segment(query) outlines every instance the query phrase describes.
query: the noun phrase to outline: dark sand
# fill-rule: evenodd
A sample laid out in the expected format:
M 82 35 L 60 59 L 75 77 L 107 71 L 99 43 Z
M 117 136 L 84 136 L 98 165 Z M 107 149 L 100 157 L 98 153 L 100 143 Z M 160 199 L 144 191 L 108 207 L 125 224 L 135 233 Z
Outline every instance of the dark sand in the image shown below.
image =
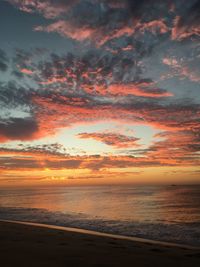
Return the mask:
M 36 226 L 18 224 L 7 222 L 0 222 L 0 267 L 13 267 L 17 266 L 22 267 L 44 267 L 42 266 L 51 267 L 68 267 L 91 266 L 95 267 L 118 266 L 159 266 L 163 267 L 168 266 L 172 267 L 175 266 L 181 267 L 188 266 L 195 267 L 200 266 L 200 250 L 196 250 L 174 247 L 170 247 L 162 245 L 148 244 L 134 241 L 122 240 L 109 237 L 104 237 L 85 234 L 45 228 Z

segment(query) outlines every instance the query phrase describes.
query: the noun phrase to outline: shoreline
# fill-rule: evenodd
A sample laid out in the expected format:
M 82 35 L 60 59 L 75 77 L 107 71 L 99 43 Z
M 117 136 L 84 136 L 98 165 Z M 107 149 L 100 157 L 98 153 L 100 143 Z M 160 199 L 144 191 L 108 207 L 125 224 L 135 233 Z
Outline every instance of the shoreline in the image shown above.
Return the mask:
M 32 226 L 36 227 L 40 227 L 54 230 L 58 230 L 75 233 L 85 234 L 94 236 L 107 237 L 120 240 L 125 240 L 142 243 L 147 244 L 164 246 L 165 247 L 171 247 L 191 250 L 195 250 L 200 251 L 200 247 L 188 245 L 180 244 L 169 242 L 154 240 L 143 238 L 136 237 L 123 235 L 113 234 L 95 231 L 93 230 L 89 230 L 78 228 L 61 226 L 48 224 L 31 222 L 14 220 L 6 220 L 0 219 L 0 222 L 10 223 L 14 223 L 16 224 Z
M 6 267 L 68 267 L 122 267 L 136 266 L 143 267 L 153 267 L 157 266 L 168 267 L 200 267 L 200 251 L 195 249 L 176 246 L 168 246 L 159 242 L 147 242 L 144 240 L 115 235 L 98 233 L 85 230 L 40 224 L 9 221 L 0 221 L 0 250 L 1 266 Z

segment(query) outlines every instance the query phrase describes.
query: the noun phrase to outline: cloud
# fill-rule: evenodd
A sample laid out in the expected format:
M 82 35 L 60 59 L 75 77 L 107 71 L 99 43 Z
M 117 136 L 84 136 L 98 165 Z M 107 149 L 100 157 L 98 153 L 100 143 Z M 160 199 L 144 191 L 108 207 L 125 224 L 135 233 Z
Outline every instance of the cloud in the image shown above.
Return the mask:
M 9 59 L 4 51 L 0 49 L 0 70 L 5 72 L 8 68 L 9 60 L 12 64 L 10 82 L 0 82 L 0 103 L 1 107 L 0 126 L 0 140 L 7 146 L 2 153 L 7 153 L 11 155 L 12 160 L 2 158 L 3 168 L 10 168 L 9 165 L 19 169 L 24 167 L 31 168 L 31 162 L 27 157 L 34 159 L 32 163 L 34 168 L 76 168 L 96 170 L 104 168 L 116 168 L 158 166 L 179 166 L 199 164 L 199 130 L 200 107 L 198 97 L 194 97 L 197 93 L 199 81 L 199 48 L 197 40 L 199 32 L 199 6 L 198 1 L 187 1 L 183 6 L 181 1 L 140 0 L 126 1 L 96 1 L 91 0 L 85 1 L 46 0 L 30 1 L 9 0 L 9 2 L 24 12 L 39 14 L 46 19 L 43 25 L 37 15 L 38 23 L 35 27 L 36 31 L 56 32 L 65 37 L 75 40 L 70 42 L 73 52 L 65 54 L 57 53 L 52 53 L 46 49 L 16 49 L 14 57 Z M 126 150 L 127 156 L 89 156 L 73 157 L 58 144 L 24 146 L 13 150 L 9 149 L 8 142 L 13 140 L 30 141 L 56 134 L 59 129 L 75 126 L 86 125 L 103 121 L 108 122 L 127 123 L 131 126 L 136 125 L 144 125 L 152 127 L 163 132 L 154 137 L 154 141 L 146 148 L 137 149 L 137 138 L 120 134 L 99 132 L 87 133 L 81 133 L 77 136 L 83 139 L 90 138 L 114 147 Z M 162 75 L 169 75 L 171 79 L 161 79 Z M 56 40 L 56 35 L 52 35 L 52 40 Z M 20 157 L 14 159 L 14 153 Z
M 23 69 L 20 69 L 21 73 L 29 75 L 32 75 L 33 73 L 33 71 L 29 69 L 25 68 L 21 68 Z
M 117 168 L 123 169 L 128 168 L 136 167 L 141 168 L 147 167 L 170 166 L 194 166 L 198 165 L 200 161 L 198 157 L 194 158 L 190 157 L 183 157 L 179 156 L 170 158 L 164 157 L 160 157 L 153 155 L 156 157 L 149 157 L 117 156 L 100 156 L 96 155 L 86 156 L 69 156 L 56 158 L 52 157 L 47 158 L 37 157 L 37 154 L 29 158 L 20 156 L 20 154 L 13 156 L 9 156 L 7 151 L 6 157 L 0 156 L 1 170 L 22 170 L 28 169 L 37 170 L 52 169 L 50 170 L 73 169 L 78 169 L 98 170 Z
M 172 57 L 167 57 L 163 58 L 162 62 L 170 68 L 171 68 L 172 72 L 172 76 L 179 76 L 180 78 L 181 79 L 186 78 L 192 81 L 193 82 L 200 82 L 199 71 L 199 67 L 200 65 L 198 56 L 196 57 L 194 56 L 189 59 L 187 58 L 179 58 L 174 56 Z M 196 53 L 194 52 L 193 52 L 194 54 Z
M 0 122 L 2 122 L 4 126 L 8 124 L 16 118 L 21 118 L 23 122 L 23 120 L 29 120 L 32 116 L 33 118 L 33 107 L 31 103 L 31 95 L 32 93 L 31 88 L 26 88 L 20 85 L 13 81 L 8 82 L 0 83 L 0 104 L 1 108 L 0 117 Z
M 48 26 L 38 26 L 33 29 L 36 31 L 45 31 L 49 33 L 54 32 L 56 32 L 62 35 L 62 36 L 66 36 L 79 41 L 82 41 L 86 39 L 91 38 L 92 34 L 96 31 L 94 29 L 87 27 L 77 28 L 69 23 L 63 20 L 60 20 L 53 23 Z
M 38 129 L 37 123 L 34 119 L 30 118 L 20 119 L 22 118 L 10 118 L 10 120 L 8 121 L 1 121 L 0 124 L 0 138 L 1 142 L 3 142 L 9 140 L 28 140 L 33 139 L 35 134 L 37 133 Z
M 70 54 L 60 56 L 53 54 L 50 56 L 48 61 L 39 61 L 37 64 L 30 61 L 30 54 L 23 51 L 17 51 L 17 57 L 16 64 L 22 64 L 29 62 L 29 68 L 33 71 L 33 75 L 29 75 L 32 80 L 37 83 L 38 87 L 34 89 L 30 87 L 25 88 L 15 83 L 1 84 L 1 94 L 4 105 L 1 114 L 5 109 L 6 120 L 2 117 L 3 125 L 11 125 L 14 117 L 11 111 L 18 109 L 24 114 L 19 116 L 22 121 L 31 119 L 35 124 L 35 132 L 32 134 L 27 134 L 27 140 L 35 139 L 47 136 L 54 135 L 59 129 L 79 124 L 87 124 L 102 121 L 116 121 L 125 123 L 150 125 L 159 129 L 167 129 L 173 131 L 181 129 L 187 129 L 198 124 L 199 105 L 183 99 L 178 100 L 173 100 L 172 93 L 158 87 L 156 83 L 150 79 L 143 79 L 144 72 L 140 64 L 135 63 L 135 58 L 139 57 L 142 61 L 142 56 L 135 54 L 138 48 L 131 56 L 126 54 L 113 55 L 112 53 L 102 53 L 100 49 L 89 50 L 82 55 Z M 5 139 L 5 128 L 4 131 L 4 140 L 20 140 L 25 137 L 18 135 Z M 21 121 L 19 120 L 12 125 L 20 125 Z M 10 107 L 8 114 L 6 107 Z M 166 61 L 169 66 L 170 59 Z M 193 126 L 189 122 L 193 120 Z
M 119 26 L 114 29 L 105 29 L 108 31 L 107 34 L 104 31 L 103 27 L 97 28 L 87 25 L 82 24 L 80 25 L 74 25 L 69 21 L 63 20 L 59 20 L 47 26 L 37 26 L 33 29 L 36 31 L 42 31 L 50 33 L 54 32 L 58 33 L 64 37 L 68 37 L 77 41 L 82 41 L 89 40 L 96 44 L 97 47 L 100 47 L 114 39 L 118 39 L 122 37 L 127 36 L 127 37 L 132 36 L 136 33 L 144 34 L 146 31 L 156 35 L 164 34 L 170 31 L 170 28 L 166 26 L 165 22 L 161 20 L 155 20 L 148 22 L 143 22 L 145 23 L 139 22 L 135 27 L 132 21 L 127 24 Z
M 48 50 L 44 48 L 36 48 L 38 47 L 27 50 L 29 51 L 22 49 L 18 49 L 20 48 L 15 49 L 14 57 L 12 58 L 13 68 L 13 72 L 18 73 L 19 73 L 23 76 L 22 74 L 29 75 L 34 75 L 33 70 L 36 66 L 35 60 L 36 62 L 38 58 L 40 58 L 46 54 Z
M 152 33 L 161 40 L 160 35 L 171 33 L 172 40 L 179 40 L 193 36 L 199 36 L 199 1 L 193 0 L 189 3 L 181 5 L 181 1 L 176 1 L 168 0 L 164 1 L 158 0 L 154 1 L 150 0 L 116 1 L 111 0 L 107 1 L 94 1 L 90 0 L 86 1 L 76 0 L 78 1 L 66 0 L 41 0 L 35 1 L 29 0 L 25 1 L 13 0 L 6 0 L 21 10 L 30 13 L 36 12 L 42 15 L 47 19 L 54 21 L 46 25 L 39 25 L 35 27 L 35 31 L 57 32 L 63 36 L 71 38 L 78 41 L 90 40 L 98 46 L 101 46 L 110 41 L 116 39 L 126 36 L 142 36 L 145 31 Z
M 173 94 L 164 89 L 158 87 L 157 84 L 150 79 L 142 79 L 143 70 L 138 61 L 148 53 L 142 43 L 131 55 L 124 54 L 114 55 L 111 53 L 103 53 L 99 50 L 90 50 L 82 55 L 68 54 L 64 56 L 59 56 L 53 53 L 50 60 L 46 62 L 42 62 L 37 65 L 29 64 L 29 69 L 23 67 L 21 69 L 35 80 L 35 82 L 48 88 L 57 87 L 60 91 L 64 91 L 73 94 L 74 96 L 82 94 L 94 96 L 125 96 L 134 95 L 134 96 L 150 98 L 160 98 L 173 96 Z
M 139 167 L 174 166 L 197 166 L 200 162 L 199 152 L 200 146 L 199 123 L 193 126 L 193 130 L 180 129 L 177 131 L 166 131 L 158 134 L 154 137 L 161 139 L 160 141 L 156 141 L 147 149 L 141 149 L 140 156 L 133 156 L 135 150 L 130 151 L 131 155 L 113 156 L 115 155 L 105 156 L 99 155 L 81 156 L 79 155 L 75 156 L 69 155 L 61 145 L 56 144 L 33 146 L 20 145 L 18 149 L 14 149 L 3 147 L 0 148 L 0 161 L 1 169 L 5 170 L 14 169 L 18 170 L 23 169 L 37 169 L 42 170 L 46 168 L 55 170 L 64 169 L 80 169 L 99 170 L 107 168 L 122 168 Z M 113 146 L 119 148 L 123 148 L 135 146 L 137 141 L 134 137 L 130 138 L 127 136 L 110 133 L 84 133 L 77 135 L 82 138 L 92 138 Z
M 66 84 L 73 89 L 79 89 L 90 86 L 94 85 L 105 86 L 110 82 L 116 83 L 123 80 L 125 82 L 130 82 L 137 78 L 136 75 L 141 71 L 141 67 L 137 63 L 135 57 L 141 57 L 135 51 L 131 57 L 125 54 L 116 56 L 110 53 L 104 53 L 100 50 L 94 50 L 90 49 L 92 50 L 87 51 L 82 55 L 69 54 L 61 57 L 53 54 L 51 60 L 42 64 L 37 67 L 37 71 L 39 71 L 38 80 L 40 82 L 48 84 L 53 83 L 61 83 Z M 141 43 L 140 51 L 143 48 Z M 142 52 L 145 54 L 145 51 Z
M 19 0 L 6 0 L 10 3 L 14 5 L 20 9 L 21 10 L 25 12 L 31 13 L 36 12 L 41 13 L 44 17 L 48 19 L 52 19 L 67 13 L 70 7 L 74 5 L 77 1 L 75 0 L 36 0 L 38 1 L 30 0 L 23 1 Z
M 53 117 L 57 118 L 56 124 L 59 125 L 59 119 L 66 122 L 66 126 L 72 123 L 83 122 L 90 122 L 98 120 L 113 119 L 139 123 L 156 125 L 159 127 L 167 127 L 171 129 L 182 128 L 189 126 L 191 122 L 198 123 L 199 105 L 191 103 L 181 103 L 173 102 L 169 104 L 167 103 L 160 103 L 153 100 L 137 98 L 132 98 L 128 97 L 126 100 L 120 99 L 114 103 L 112 98 L 106 98 L 98 97 L 90 98 L 85 95 L 78 97 L 80 98 L 63 96 L 52 92 L 51 94 L 38 96 L 37 95 L 33 96 L 33 100 L 39 111 L 37 115 L 42 118 L 45 118 L 45 122 L 54 122 Z
M 160 159 L 160 162 L 167 162 L 173 164 L 189 166 L 195 164 L 199 164 L 200 157 L 198 153 L 200 148 L 200 140 L 199 129 L 200 131 L 199 125 L 196 124 L 193 128 L 193 131 L 184 129 L 176 131 L 166 131 L 158 134 L 155 136 L 164 140 L 154 142 L 153 146 L 150 146 L 148 152 L 147 150 L 146 156 L 152 158 L 156 159 Z
M 175 166 L 179 163 L 168 163 L 167 161 L 162 163 L 158 160 L 148 158 L 144 157 L 139 157 L 139 158 L 131 156 L 102 156 L 98 155 L 82 156 L 67 156 L 63 157 L 61 156 L 56 158 L 54 157 L 50 157 L 46 158 L 46 156 L 42 157 L 43 156 L 38 157 L 37 153 L 32 155 L 31 157 L 23 156 L 23 151 L 21 157 L 19 152 L 13 156 L 12 153 L 9 157 L 9 152 L 6 152 L 6 156 L 0 155 L 0 170 L 13 170 L 17 171 L 22 170 L 38 170 L 51 169 L 51 170 L 78 169 L 76 168 L 95 171 L 102 170 L 106 168 L 111 168 L 109 169 L 118 168 L 123 169 L 133 167 L 140 167 L 171 166 Z
M 111 178 L 115 178 L 121 176 L 123 174 L 124 177 L 129 176 L 130 174 L 131 178 L 133 176 L 137 176 L 141 174 L 143 172 L 139 171 L 133 172 L 135 171 L 129 172 L 128 171 L 126 172 L 108 171 L 104 170 L 96 172 L 93 169 L 93 171 L 86 175 L 70 176 L 67 177 L 67 179 L 73 180 L 92 179 L 96 179 L 107 178 L 107 177 Z
M 45 144 L 39 145 L 29 145 L 21 143 L 17 146 L 14 147 L 16 148 L 9 147 L 9 145 L 6 145 L 0 146 L 0 154 L 4 154 L 7 153 L 11 155 L 19 154 L 25 156 L 30 156 L 39 157 L 41 156 L 46 157 L 48 157 L 46 158 L 55 156 L 55 158 L 59 156 L 65 156 L 70 155 L 67 153 L 67 149 L 62 145 L 58 143 Z
M 157 4 L 162 11 L 161 13 L 163 17 L 167 15 L 170 1 L 168 1 L 164 4 L 160 1 L 124 1 L 123 3 L 120 1 L 78 1 L 66 16 L 61 16 L 51 23 L 47 25 L 39 25 L 35 27 L 35 31 L 56 32 L 64 37 L 70 38 L 79 42 L 88 41 L 96 45 L 97 47 L 108 46 L 110 42 L 118 43 L 119 39 L 136 36 L 142 38 L 147 33 L 151 33 L 158 41 L 161 35 L 165 34 L 171 31 L 170 27 L 162 16 L 158 16 Z M 152 12 L 150 17 L 148 11 L 151 7 Z
M 180 40 L 194 36 L 200 36 L 200 20 L 199 16 L 200 10 L 200 4 L 198 0 L 194 0 L 196 1 L 192 1 L 188 4 L 190 4 L 189 8 L 187 8 L 183 14 L 179 16 L 177 16 L 175 20 L 174 27 L 172 30 L 172 39 L 176 39 Z
M 151 88 L 153 84 L 149 84 L 145 82 L 135 82 L 137 83 L 123 84 L 115 84 L 108 86 L 108 87 L 105 91 L 105 89 L 98 88 L 98 92 L 102 92 L 101 91 L 105 94 L 104 92 L 106 91 L 108 95 L 124 96 L 131 95 L 142 97 L 153 98 L 157 98 L 173 96 L 173 94 L 164 89 L 156 88 Z
M 24 170 L 22 171 L 29 169 L 36 170 L 41 167 L 40 166 L 39 162 L 35 159 L 24 158 L 19 158 L 5 157 L 1 156 L 0 159 L 0 170 L 6 171 L 11 170 Z
M 7 71 L 8 67 L 8 63 L 9 61 L 7 56 L 5 52 L 0 48 L 0 71 L 4 72 Z
M 91 138 L 98 141 L 102 142 L 107 145 L 112 146 L 116 148 L 122 148 L 135 147 L 140 146 L 136 143 L 139 139 L 140 138 L 133 137 L 115 133 L 109 132 L 111 133 L 81 133 L 77 135 L 79 138 L 84 139 Z
M 147 30 L 150 31 L 155 34 L 160 33 L 160 34 L 164 34 L 170 31 L 170 29 L 166 24 L 164 20 L 154 20 L 149 22 L 143 23 L 140 25 L 140 31 L 143 32 Z

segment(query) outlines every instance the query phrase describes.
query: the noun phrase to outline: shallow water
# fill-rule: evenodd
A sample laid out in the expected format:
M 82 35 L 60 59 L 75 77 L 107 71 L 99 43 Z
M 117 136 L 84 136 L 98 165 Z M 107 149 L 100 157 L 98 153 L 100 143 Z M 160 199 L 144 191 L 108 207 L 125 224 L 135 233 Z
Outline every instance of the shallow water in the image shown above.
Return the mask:
M 125 186 L 71 187 L 55 187 L 24 189 L 17 190 L 5 189 L 0 189 L 0 219 L 6 219 L 25 220 L 65 226 L 77 227 L 105 232 L 114 233 L 160 240 L 200 246 L 200 186 L 129 186 Z

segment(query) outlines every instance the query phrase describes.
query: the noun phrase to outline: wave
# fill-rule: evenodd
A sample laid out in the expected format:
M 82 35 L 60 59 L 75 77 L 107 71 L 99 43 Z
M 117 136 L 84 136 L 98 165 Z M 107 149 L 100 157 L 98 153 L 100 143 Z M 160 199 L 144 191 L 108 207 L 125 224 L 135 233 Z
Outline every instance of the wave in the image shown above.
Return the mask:
M 123 235 L 160 241 L 169 242 L 194 246 L 200 246 L 200 223 L 182 223 L 176 222 L 167 224 L 167 223 L 160 221 L 155 223 L 149 222 L 128 221 L 124 220 L 113 220 L 103 219 L 98 217 L 94 217 L 81 213 L 71 213 L 54 212 L 43 209 L 32 208 L 6 207 L 0 207 L 0 219 L 5 220 L 14 220 L 31 222 L 40 223 L 59 226 L 72 227 L 106 233 Z

